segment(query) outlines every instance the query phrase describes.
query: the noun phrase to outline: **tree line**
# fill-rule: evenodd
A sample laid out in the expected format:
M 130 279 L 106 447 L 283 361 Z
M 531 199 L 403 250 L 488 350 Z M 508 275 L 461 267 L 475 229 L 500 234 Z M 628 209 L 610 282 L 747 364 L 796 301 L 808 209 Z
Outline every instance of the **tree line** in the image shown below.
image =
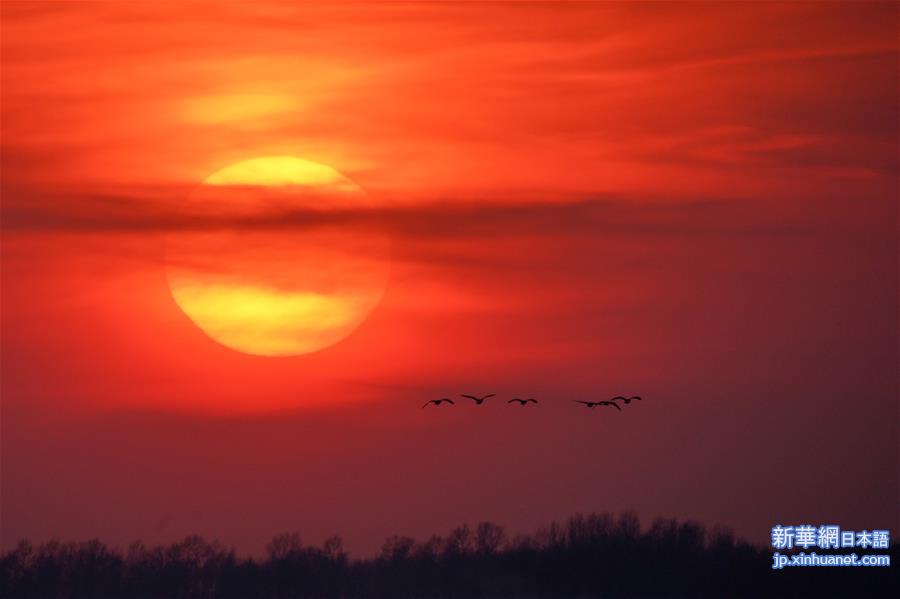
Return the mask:
M 489 522 L 456 527 L 446 535 L 420 541 L 404 536 L 390 536 L 374 558 L 351 559 L 336 536 L 318 546 L 304 545 L 298 533 L 281 534 L 269 541 L 263 558 L 239 557 L 234 549 L 193 535 L 167 546 L 148 547 L 138 541 L 124 550 L 111 548 L 97 540 L 74 542 L 51 541 L 36 547 L 24 540 L 0 558 L 0 596 L 8 598 L 247 599 L 355 599 L 533 598 L 804 597 L 852 597 L 898 586 L 897 565 L 886 568 L 798 568 L 772 571 L 771 549 L 755 547 L 736 538 L 730 530 L 659 518 L 643 529 L 636 515 L 628 512 L 615 516 L 605 513 L 574 516 L 563 522 L 554 522 L 530 534 L 509 535 L 503 527 Z M 896 544 L 889 551 L 896 556 Z

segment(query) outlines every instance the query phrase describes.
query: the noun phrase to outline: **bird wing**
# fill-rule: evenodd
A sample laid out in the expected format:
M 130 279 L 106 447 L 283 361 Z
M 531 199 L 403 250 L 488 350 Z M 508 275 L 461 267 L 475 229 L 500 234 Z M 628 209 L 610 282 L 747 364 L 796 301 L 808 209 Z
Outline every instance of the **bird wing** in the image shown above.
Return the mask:
M 481 400 L 484 400 L 491 397 L 493 397 L 497 394 L 489 394 L 482 397 Z
M 622 396 L 617 396 L 613 398 L 610 401 L 620 400 L 624 400 L 628 399 Z
M 580 403 L 586 405 L 591 405 L 591 402 L 584 401 L 578 400 L 572 400 L 578 403 Z
M 449 399 L 444 399 L 443 401 L 447 402 L 453 405 L 456 403 Z
M 429 404 L 434 403 L 434 400 L 429 400 L 431 401 L 425 402 L 427 403 L 422 406 L 423 409 L 429 405 Z
M 537 400 L 533 398 L 530 398 L 525 401 L 536 403 L 537 405 L 538 401 Z
M 613 402 L 608 402 L 607 405 L 610 405 L 614 407 L 618 410 L 621 411 L 621 407 L 617 404 Z
M 629 399 L 636 400 L 642 400 L 642 397 L 640 396 L 633 396 Z
M 517 398 L 513 398 L 515 399 L 512 399 L 507 402 L 508 404 L 510 403 L 517 402 L 521 402 L 521 400 Z
M 468 398 L 477 401 L 479 400 L 479 398 L 474 396 L 465 394 L 461 394 L 461 397 Z

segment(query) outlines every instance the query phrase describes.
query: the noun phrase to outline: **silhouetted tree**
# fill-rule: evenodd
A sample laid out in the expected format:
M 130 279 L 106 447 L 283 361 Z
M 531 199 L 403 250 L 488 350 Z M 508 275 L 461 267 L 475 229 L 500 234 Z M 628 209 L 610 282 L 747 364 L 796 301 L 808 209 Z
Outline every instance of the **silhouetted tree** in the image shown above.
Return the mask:
M 503 527 L 490 522 L 480 522 L 476 528 L 475 539 L 476 550 L 480 556 L 485 556 L 493 554 L 498 550 L 505 540 L 505 532 Z
M 284 533 L 276 536 L 266 545 L 266 552 L 270 560 L 277 561 L 288 559 L 292 556 L 299 554 L 302 548 L 301 538 L 299 533 Z

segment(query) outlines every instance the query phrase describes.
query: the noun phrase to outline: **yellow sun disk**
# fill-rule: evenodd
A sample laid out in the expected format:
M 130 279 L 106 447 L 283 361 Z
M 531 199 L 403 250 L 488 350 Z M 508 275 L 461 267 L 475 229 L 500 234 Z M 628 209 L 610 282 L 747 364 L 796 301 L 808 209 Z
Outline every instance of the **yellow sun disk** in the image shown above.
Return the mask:
M 218 186 L 273 186 L 300 185 L 308 187 L 326 187 L 337 190 L 358 191 L 358 187 L 328 166 L 288 156 L 279 156 L 247 160 L 225 168 L 208 177 L 203 184 Z
M 200 328 L 208 332 L 226 346 L 241 348 L 252 348 L 253 353 L 265 355 L 287 355 L 310 352 L 320 348 L 324 337 L 333 336 L 336 330 L 351 327 L 355 324 L 365 302 L 351 296 L 329 296 L 305 292 L 289 292 L 253 286 L 184 285 L 172 290 L 176 301 L 192 318 Z
M 174 301 L 195 324 L 211 338 L 228 347 L 249 354 L 271 356 L 305 354 L 328 347 L 344 339 L 363 322 L 382 297 L 387 274 L 387 238 L 377 231 L 348 229 L 338 223 L 322 224 L 310 228 L 283 226 L 262 230 L 252 224 L 295 211 L 315 211 L 369 209 L 372 205 L 362 190 L 331 167 L 288 156 L 276 156 L 246 160 L 213 173 L 186 201 L 185 213 L 196 219 L 222 220 L 230 224 L 221 228 L 174 231 L 167 238 L 167 276 Z

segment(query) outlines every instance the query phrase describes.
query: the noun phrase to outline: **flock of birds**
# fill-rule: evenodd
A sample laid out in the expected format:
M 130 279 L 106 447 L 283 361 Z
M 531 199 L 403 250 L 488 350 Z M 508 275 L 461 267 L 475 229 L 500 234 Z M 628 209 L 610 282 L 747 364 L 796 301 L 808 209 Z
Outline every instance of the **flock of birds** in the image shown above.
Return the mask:
M 621 401 L 624 405 L 628 405 L 633 401 L 638 401 L 643 400 L 641 396 L 617 396 L 608 400 L 598 401 L 590 401 L 572 400 L 576 403 L 584 404 L 588 408 L 594 408 L 599 406 L 612 407 L 620 411 L 622 409 L 616 401 Z M 490 394 L 482 396 L 477 396 L 465 394 L 461 394 L 460 397 L 472 400 L 477 405 L 483 405 L 488 398 L 496 397 L 496 394 Z M 423 409 L 431 405 L 439 406 L 444 403 L 451 405 L 455 405 L 454 401 L 448 398 L 432 399 L 425 403 L 422 407 Z M 508 404 L 517 403 L 521 406 L 525 406 L 530 403 L 539 404 L 538 400 L 531 398 L 524 399 L 520 398 L 513 398 L 505 402 Z

